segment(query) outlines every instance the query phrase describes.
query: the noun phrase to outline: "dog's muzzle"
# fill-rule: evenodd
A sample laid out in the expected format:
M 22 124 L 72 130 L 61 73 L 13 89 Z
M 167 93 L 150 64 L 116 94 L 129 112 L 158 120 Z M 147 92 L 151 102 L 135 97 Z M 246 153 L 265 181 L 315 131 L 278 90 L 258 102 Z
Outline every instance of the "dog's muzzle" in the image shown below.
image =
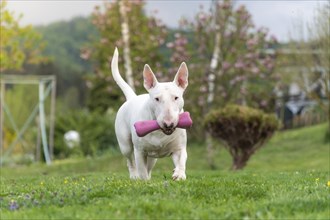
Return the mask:
M 160 129 L 162 130 L 164 134 L 169 135 L 170 135 L 174 132 L 176 127 L 175 128 L 174 123 L 169 124 L 163 123 L 163 127 Z

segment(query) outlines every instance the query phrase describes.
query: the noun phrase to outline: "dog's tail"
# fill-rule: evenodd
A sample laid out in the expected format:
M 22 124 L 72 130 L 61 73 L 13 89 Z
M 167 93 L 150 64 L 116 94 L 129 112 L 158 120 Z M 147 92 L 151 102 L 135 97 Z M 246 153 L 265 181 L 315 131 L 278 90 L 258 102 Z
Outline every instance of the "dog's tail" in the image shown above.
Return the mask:
M 126 100 L 128 100 L 133 97 L 137 96 L 136 95 L 132 88 L 127 84 L 121 76 L 119 72 L 118 65 L 118 50 L 116 47 L 115 49 L 111 64 L 112 75 L 114 79 L 123 92 L 126 98 Z

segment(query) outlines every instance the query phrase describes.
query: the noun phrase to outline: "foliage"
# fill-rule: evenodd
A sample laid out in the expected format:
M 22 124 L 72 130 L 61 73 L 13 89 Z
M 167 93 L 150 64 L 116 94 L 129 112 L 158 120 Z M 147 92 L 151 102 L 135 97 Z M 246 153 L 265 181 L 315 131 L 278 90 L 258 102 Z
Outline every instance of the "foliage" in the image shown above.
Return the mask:
M 77 154 L 81 153 L 85 156 L 93 156 L 115 146 L 117 144 L 116 137 L 114 131 L 114 114 L 110 112 L 106 114 L 101 114 L 94 112 L 90 112 L 83 110 L 74 110 L 57 116 L 55 127 L 55 136 L 54 153 L 55 157 L 59 158 L 63 158 L 67 157 L 71 154 Z M 77 148 L 69 149 L 64 140 L 64 134 L 71 130 L 73 130 L 78 132 L 80 136 L 80 144 Z
M 104 2 L 102 6 L 96 6 L 93 16 L 93 23 L 98 30 L 99 38 L 95 41 L 91 47 L 87 47 L 82 50 L 82 56 L 86 59 L 91 59 L 95 64 L 95 74 L 89 78 L 88 83 L 90 90 L 88 101 L 88 107 L 93 110 L 97 109 L 102 112 L 106 111 L 109 107 L 117 109 L 122 100 L 122 96 L 120 91 L 112 78 L 109 63 L 116 46 L 122 55 L 123 43 L 121 32 L 121 17 L 119 11 L 119 1 Z M 162 76 L 161 68 L 162 58 L 159 52 L 159 47 L 164 43 L 164 39 L 166 35 L 166 30 L 161 21 L 152 15 L 147 15 L 144 10 L 144 1 L 124 1 L 125 7 L 128 12 L 128 22 L 130 34 L 130 40 L 129 45 L 131 54 L 134 84 L 138 93 L 144 90 L 142 84 L 142 71 L 145 63 L 149 63 L 152 67 L 156 67 L 155 73 Z M 123 65 L 119 65 L 124 77 Z
M 256 28 L 252 21 L 252 17 L 243 5 L 234 8 L 232 1 L 214 1 L 210 11 L 205 11 L 202 7 L 198 13 L 197 13 L 193 22 L 182 20 L 181 24 L 185 31 L 180 34 L 178 34 L 174 42 L 166 44 L 173 50 L 172 60 L 176 62 L 187 60 L 191 71 L 190 80 L 189 96 L 186 101 L 187 107 L 195 115 L 202 115 L 207 113 L 209 109 L 221 107 L 229 103 L 233 103 L 246 104 L 251 107 L 260 108 L 268 112 L 274 112 L 274 98 L 272 93 L 276 80 L 275 68 L 276 54 L 272 53 L 270 49 L 276 42 L 275 37 L 268 35 L 268 30 L 264 28 Z M 210 73 L 210 65 L 213 51 L 216 46 L 215 39 L 218 34 L 220 34 L 219 52 L 217 55 L 218 65 L 214 71 Z M 212 101 L 208 103 L 208 98 L 211 92 L 214 97 Z M 189 32 L 193 32 L 191 41 L 190 38 Z M 195 44 L 188 44 L 193 41 Z M 209 85 L 213 82 L 213 86 Z
M 224 142 L 227 149 L 233 157 L 233 162 L 232 169 L 242 169 L 246 164 L 249 159 L 258 149 L 264 145 L 279 127 L 279 123 L 274 115 L 266 114 L 259 110 L 247 107 L 234 105 L 229 105 L 222 109 L 212 111 L 205 117 L 205 126 L 214 138 L 218 139 Z
M 6 7 L 7 3 L 6 1 L 1 1 L 0 6 L 0 12 L 1 16 L 0 23 L 0 62 L 0 71 L 2 72 L 6 70 L 21 70 L 24 64 L 37 64 L 41 62 L 46 60 L 42 53 L 45 44 L 40 34 L 35 31 L 31 25 L 25 26 L 20 26 L 19 22 L 23 15 L 16 17 L 14 13 L 9 11 Z
M 81 48 L 86 45 L 92 40 L 97 37 L 97 32 L 91 20 L 91 17 L 76 17 L 68 21 L 55 22 L 45 26 L 36 26 L 35 29 L 37 31 L 42 35 L 45 42 L 49 42 L 45 46 L 42 55 L 48 58 L 47 62 L 44 62 L 37 65 L 30 65 L 24 64 L 24 71 L 12 70 L 5 71 L 6 74 L 22 74 L 49 75 L 55 75 L 57 83 L 56 82 L 57 97 L 65 101 L 66 106 L 73 108 L 80 108 L 86 104 L 87 89 L 85 79 L 92 71 L 92 64 L 80 57 Z
M 122 155 L 105 154 L 95 160 L 76 158 L 57 161 L 51 166 L 33 164 L 25 167 L 2 167 L 0 183 L 0 210 L 2 219 L 47 219 L 51 218 L 62 219 L 105 219 L 109 218 L 124 219 L 132 218 L 151 219 L 241 219 L 245 218 L 264 219 L 327 219 L 329 208 L 328 204 L 329 158 L 324 152 L 328 151 L 328 144 L 323 143 L 323 133 L 327 125 L 323 125 L 277 133 L 274 138 L 251 159 L 249 166 L 244 170 L 239 172 L 219 171 L 209 171 L 203 156 L 206 150 L 198 146 L 188 147 L 188 179 L 184 182 L 171 182 L 170 175 L 171 160 L 167 158 L 161 159 L 156 163 L 152 181 L 129 181 L 125 162 Z M 219 163 L 228 162 L 225 152 L 219 155 Z

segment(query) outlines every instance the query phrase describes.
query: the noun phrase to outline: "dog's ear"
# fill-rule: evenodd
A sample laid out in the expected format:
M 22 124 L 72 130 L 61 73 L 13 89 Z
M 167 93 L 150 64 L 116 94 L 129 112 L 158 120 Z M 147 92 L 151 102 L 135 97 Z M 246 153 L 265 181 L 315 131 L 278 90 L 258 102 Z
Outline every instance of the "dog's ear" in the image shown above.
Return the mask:
M 148 91 L 153 88 L 155 87 L 158 82 L 154 74 L 148 64 L 147 63 L 144 67 L 143 75 L 144 81 L 144 86 L 147 91 Z
M 174 82 L 175 84 L 183 89 L 187 89 L 186 88 L 188 85 L 188 70 L 187 66 L 185 62 L 181 62 L 183 63 L 181 64 L 179 69 L 175 76 Z

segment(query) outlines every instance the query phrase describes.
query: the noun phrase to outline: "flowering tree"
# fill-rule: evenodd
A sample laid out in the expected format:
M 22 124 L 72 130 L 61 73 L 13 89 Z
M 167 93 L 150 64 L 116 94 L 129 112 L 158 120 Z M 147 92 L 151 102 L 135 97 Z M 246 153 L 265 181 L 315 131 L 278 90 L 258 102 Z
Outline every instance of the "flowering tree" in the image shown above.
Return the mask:
M 82 49 L 81 56 L 85 59 L 90 59 L 94 62 L 95 68 L 95 73 L 92 77 L 88 79 L 87 84 L 90 88 L 90 95 L 87 103 L 90 109 L 97 109 L 104 111 L 110 107 L 117 108 L 120 103 L 119 100 L 122 96 L 111 76 L 109 65 L 115 47 L 118 47 L 120 54 L 124 55 L 124 65 L 120 65 L 120 69 L 123 66 L 127 67 L 121 70 L 123 74 L 128 82 L 134 87 L 138 93 L 144 90 L 141 84 L 143 67 L 147 63 L 154 68 L 154 72 L 159 76 L 164 75 L 161 71 L 162 57 L 158 48 L 164 44 L 167 32 L 165 27 L 162 22 L 153 15 L 147 16 L 144 10 L 145 2 L 140 0 L 134 1 L 130 1 L 126 0 L 122 1 L 116 0 L 117 1 L 104 2 L 102 6 L 97 6 L 92 14 L 93 23 L 97 28 L 99 33 L 99 37 L 91 47 Z
M 272 93 L 276 76 L 274 75 L 275 63 L 275 54 L 269 52 L 270 46 L 276 42 L 275 37 L 269 37 L 266 29 L 262 28 L 256 29 L 254 25 L 250 14 L 243 5 L 236 8 L 235 9 L 231 0 L 214 1 L 209 12 L 205 11 L 202 6 L 192 22 L 181 20 L 181 26 L 186 30 L 176 37 L 174 42 L 167 45 L 171 47 L 173 52 L 172 59 L 178 61 L 188 58 L 190 65 L 190 83 L 190 91 L 186 105 L 193 115 L 200 115 L 204 117 L 195 117 L 194 119 L 197 124 L 202 124 L 205 116 L 210 110 L 222 107 L 229 103 L 233 103 L 240 104 L 262 109 L 267 112 L 273 112 L 274 108 L 274 97 Z M 194 130 L 198 136 L 205 135 L 209 165 L 214 166 L 213 159 L 214 151 L 212 142 L 209 133 L 204 131 L 201 126 L 195 127 Z M 190 49 L 185 42 L 190 41 L 194 41 Z M 185 33 L 193 33 L 189 36 Z
M 193 22 L 189 22 L 186 20 L 181 21 L 181 26 L 186 30 L 177 35 L 174 42 L 166 44 L 173 50 L 172 59 L 176 61 L 182 61 L 182 59 L 189 59 L 191 72 L 190 77 L 190 85 L 195 84 L 196 86 L 190 89 L 195 91 L 190 93 L 186 104 L 195 106 L 188 109 L 197 115 L 205 115 L 210 109 L 219 107 L 231 103 L 243 104 L 262 109 L 269 112 L 273 110 L 273 98 L 272 91 L 275 77 L 275 55 L 270 48 L 276 41 L 275 37 L 268 36 L 268 31 L 264 28 L 256 28 L 253 23 L 251 16 L 243 5 L 234 8 L 232 1 L 228 0 L 222 2 L 214 1 L 210 12 L 206 11 L 201 7 Z M 193 45 L 189 48 L 186 42 L 193 41 Z M 186 34 L 192 32 L 192 35 Z

